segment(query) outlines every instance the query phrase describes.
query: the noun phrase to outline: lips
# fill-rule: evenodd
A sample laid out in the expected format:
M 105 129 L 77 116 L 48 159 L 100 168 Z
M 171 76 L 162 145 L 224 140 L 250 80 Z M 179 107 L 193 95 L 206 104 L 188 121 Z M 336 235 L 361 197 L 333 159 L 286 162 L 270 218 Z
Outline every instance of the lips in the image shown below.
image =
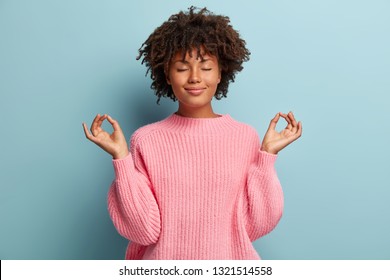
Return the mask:
M 197 96 L 203 93 L 205 89 L 206 88 L 185 88 L 186 92 L 187 92 L 192 95 Z

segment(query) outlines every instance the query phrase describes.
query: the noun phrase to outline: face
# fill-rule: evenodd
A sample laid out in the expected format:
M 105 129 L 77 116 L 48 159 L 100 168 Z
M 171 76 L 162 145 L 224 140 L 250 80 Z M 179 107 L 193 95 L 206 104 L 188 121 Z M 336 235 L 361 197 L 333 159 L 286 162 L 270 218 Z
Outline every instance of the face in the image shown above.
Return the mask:
M 179 103 L 179 108 L 178 113 L 184 116 L 207 117 L 215 116 L 212 110 L 211 102 L 221 78 L 217 57 L 204 53 L 201 58 L 197 56 L 197 51 L 195 48 L 191 54 L 187 53 L 184 60 L 180 51 L 174 56 L 169 65 L 167 80 L 168 84 L 171 85 L 173 91 Z

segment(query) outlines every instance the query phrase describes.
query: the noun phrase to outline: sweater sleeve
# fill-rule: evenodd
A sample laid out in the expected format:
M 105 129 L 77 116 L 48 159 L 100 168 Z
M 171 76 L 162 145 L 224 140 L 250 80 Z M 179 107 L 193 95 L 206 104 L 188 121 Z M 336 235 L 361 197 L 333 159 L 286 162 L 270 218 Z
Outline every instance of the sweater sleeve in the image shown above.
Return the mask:
M 156 243 L 159 237 L 161 224 L 160 221 L 160 213 L 156 199 L 152 190 L 151 184 L 140 154 L 137 149 L 132 147 L 131 151 L 128 156 L 122 159 L 113 160 L 113 164 L 115 173 L 115 179 L 111 185 L 108 195 L 108 211 L 115 227 L 122 236 L 132 241 L 145 246 Z
M 277 156 L 260 150 L 259 149 L 257 157 L 250 167 L 248 173 L 246 188 L 243 201 L 244 217 L 246 228 L 249 238 L 253 241 L 267 234 L 275 228 L 279 221 L 282 215 L 284 203 L 282 189 L 274 167 Z

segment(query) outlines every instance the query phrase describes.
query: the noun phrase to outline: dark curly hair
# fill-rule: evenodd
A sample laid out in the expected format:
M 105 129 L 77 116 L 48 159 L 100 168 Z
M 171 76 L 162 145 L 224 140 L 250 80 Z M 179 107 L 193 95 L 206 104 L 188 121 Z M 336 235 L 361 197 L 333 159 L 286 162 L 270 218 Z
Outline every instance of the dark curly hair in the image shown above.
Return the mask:
M 152 79 L 151 88 L 155 90 L 155 94 L 158 96 L 157 103 L 159 103 L 161 97 L 168 97 L 175 101 L 177 101 L 171 87 L 166 80 L 166 75 L 171 59 L 180 51 L 183 56 L 183 61 L 186 54 L 191 52 L 193 49 L 197 49 L 197 56 L 201 58 L 201 47 L 208 54 L 216 56 L 218 60 L 221 73 L 221 80 L 217 88 L 215 95 L 216 100 L 227 96 L 229 82 L 234 82 L 235 74 L 243 69 L 242 63 L 249 60 L 250 51 L 245 47 L 245 41 L 241 39 L 239 34 L 230 24 L 229 17 L 213 14 L 205 8 L 201 9 L 191 6 L 186 13 L 182 11 L 177 14 L 172 15 L 169 19 L 156 29 L 142 45 L 139 51 L 138 60 L 143 56 L 142 65 L 144 62 L 147 68 L 146 76 L 149 72 Z

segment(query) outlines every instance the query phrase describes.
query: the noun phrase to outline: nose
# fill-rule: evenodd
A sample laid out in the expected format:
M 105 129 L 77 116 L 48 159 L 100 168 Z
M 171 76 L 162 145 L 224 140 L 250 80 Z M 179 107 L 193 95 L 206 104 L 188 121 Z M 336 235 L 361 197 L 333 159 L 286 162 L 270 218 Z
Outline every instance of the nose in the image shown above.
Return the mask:
M 192 84 L 194 83 L 198 83 L 201 82 L 201 79 L 199 71 L 195 69 L 192 69 L 190 72 L 189 79 L 188 77 L 188 82 Z

